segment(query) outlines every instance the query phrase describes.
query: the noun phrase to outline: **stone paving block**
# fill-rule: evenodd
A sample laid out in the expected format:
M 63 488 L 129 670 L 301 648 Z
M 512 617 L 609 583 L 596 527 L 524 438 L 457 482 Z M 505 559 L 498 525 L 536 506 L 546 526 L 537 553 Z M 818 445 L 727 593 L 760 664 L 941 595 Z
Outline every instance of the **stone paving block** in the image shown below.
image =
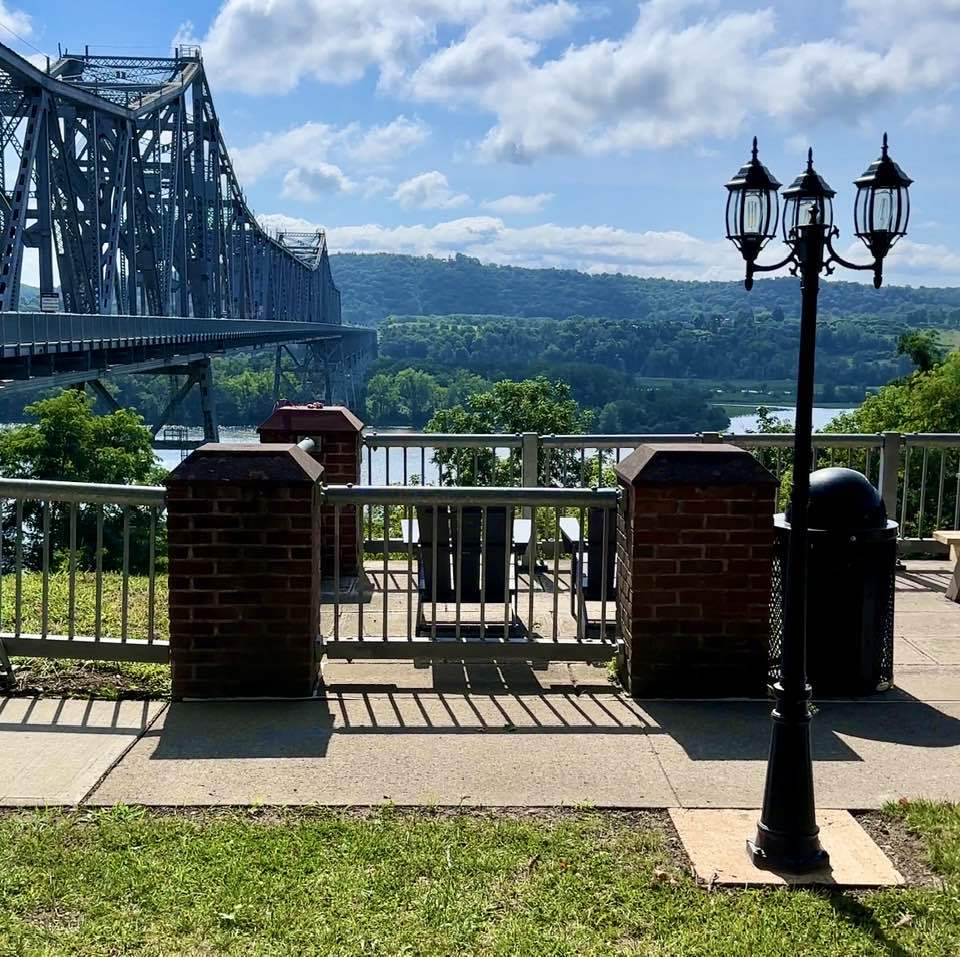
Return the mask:
M 920 650 L 915 643 L 904 638 L 895 637 L 894 644 L 894 656 L 895 674 L 901 666 L 914 665 L 927 665 L 934 666 L 938 663 L 931 657 Z
M 843 810 L 821 809 L 817 813 L 821 844 L 830 856 L 829 866 L 804 875 L 780 874 L 754 867 L 747 854 L 745 841 L 755 835 L 759 809 L 671 809 L 669 813 L 699 878 L 714 885 L 777 885 L 824 884 L 845 887 L 877 887 L 902 885 L 903 878 L 852 815 Z
M 162 702 L 108 701 L 88 701 L 63 699 L 7 698 L 0 701 L 0 805 L 72 805 L 81 801 L 164 707 Z
M 910 696 L 916 700 L 928 702 L 960 702 L 960 666 L 905 666 L 895 668 L 895 689 Z
M 396 698 L 396 711 L 389 700 L 336 702 L 175 703 L 90 798 L 97 805 L 125 802 L 153 805 L 281 804 L 374 805 L 389 801 L 400 805 L 555 806 L 587 803 L 610 807 L 669 806 L 675 798 L 641 727 L 624 732 L 612 719 L 602 728 L 581 717 L 581 709 L 599 723 L 603 708 L 550 700 L 560 716 L 548 727 L 549 710 L 526 715 L 521 705 L 442 696 L 418 702 Z
M 934 638 L 918 637 L 912 639 L 912 644 L 922 653 L 940 665 L 960 665 L 960 638 Z

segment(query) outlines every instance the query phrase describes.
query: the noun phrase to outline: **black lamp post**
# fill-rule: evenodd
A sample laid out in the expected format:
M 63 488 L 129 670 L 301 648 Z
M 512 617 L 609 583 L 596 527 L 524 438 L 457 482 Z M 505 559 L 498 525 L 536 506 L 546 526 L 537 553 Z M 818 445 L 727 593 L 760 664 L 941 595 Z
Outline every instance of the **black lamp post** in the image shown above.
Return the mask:
M 912 181 L 889 157 L 885 133 L 881 155 L 854 184 L 858 187 L 855 208 L 855 231 L 873 255 L 873 263 L 859 264 L 845 260 L 833 249 L 832 240 L 840 234 L 833 224 L 833 191 L 814 169 L 810 150 L 806 170 L 784 191 L 783 236 L 789 252 L 785 259 L 772 265 L 757 265 L 756 258 L 765 245 L 777 234 L 777 180 L 759 163 L 755 137 L 751 159 L 727 185 L 727 237 L 738 247 L 746 263 L 745 288 L 752 289 L 754 273 L 774 271 L 787 266 L 801 278 L 802 304 L 797 386 L 790 539 L 787 559 L 781 677 L 774 687 L 771 742 L 762 810 L 755 838 L 747 841 L 747 849 L 756 867 L 800 873 L 827 865 L 828 856 L 821 846 L 816 821 L 810 741 L 810 690 L 806 675 L 806 601 L 809 483 L 811 467 L 817 301 L 821 271 L 831 275 L 835 264 L 858 270 L 873 270 L 876 289 L 882 284 L 882 261 L 896 241 L 906 233 L 909 211 L 908 189 Z

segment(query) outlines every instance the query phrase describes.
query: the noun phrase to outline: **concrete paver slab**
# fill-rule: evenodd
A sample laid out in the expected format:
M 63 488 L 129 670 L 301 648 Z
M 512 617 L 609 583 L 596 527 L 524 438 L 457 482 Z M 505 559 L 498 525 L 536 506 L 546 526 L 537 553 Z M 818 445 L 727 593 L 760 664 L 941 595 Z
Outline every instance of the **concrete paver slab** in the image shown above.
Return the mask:
M 829 808 L 874 808 L 902 796 L 960 801 L 960 706 L 952 704 L 933 705 L 892 698 L 886 701 L 822 702 L 811 726 L 817 804 Z M 759 702 L 640 702 L 641 707 L 659 733 L 648 732 L 653 747 L 676 794 L 679 806 L 696 808 L 753 806 L 762 794 L 769 737 L 769 705 Z
M 902 666 L 913 665 L 937 665 L 936 661 L 928 655 L 924 653 L 911 641 L 901 637 L 896 637 L 894 643 L 894 660 L 896 673 Z
M 960 636 L 956 637 L 919 637 L 913 638 L 912 642 L 918 650 L 937 663 L 943 665 L 960 665 Z
M 552 806 L 588 803 L 604 806 L 669 806 L 676 801 L 637 717 L 615 700 L 510 699 L 435 695 L 344 695 L 342 700 L 287 703 L 174 703 L 90 798 L 93 804 L 140 803 L 151 805 L 283 804 L 369 805 L 390 801 L 400 805 Z
M 699 878 L 715 884 L 734 885 L 825 884 L 850 887 L 896 886 L 904 883 L 903 878 L 852 815 L 845 811 L 825 809 L 817 811 L 821 843 L 831 858 L 827 867 L 804 875 L 779 874 L 754 867 L 747 854 L 745 841 L 755 835 L 760 810 L 702 809 L 671 809 L 670 815 Z
M 159 702 L 121 702 L 26 698 L 20 699 L 5 698 L 0 704 L 0 805 L 70 805 L 79 803 L 165 706 Z
M 898 667 L 895 672 L 895 681 L 896 689 L 920 701 L 933 702 L 953 702 L 960 701 L 960 666 L 945 667 Z

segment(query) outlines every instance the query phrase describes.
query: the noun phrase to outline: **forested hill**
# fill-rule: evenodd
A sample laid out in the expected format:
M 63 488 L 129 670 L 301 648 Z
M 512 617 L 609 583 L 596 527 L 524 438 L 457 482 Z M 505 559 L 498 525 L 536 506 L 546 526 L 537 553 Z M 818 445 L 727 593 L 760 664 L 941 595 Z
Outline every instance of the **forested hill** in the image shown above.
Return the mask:
M 333 274 L 342 294 L 344 323 L 376 326 L 388 315 L 424 315 L 479 314 L 564 319 L 574 315 L 615 319 L 671 319 L 689 323 L 699 316 L 732 317 L 742 311 L 764 310 L 793 316 L 799 309 L 799 282 L 791 277 L 757 281 L 751 294 L 738 282 L 698 282 L 640 278 L 617 274 L 592 275 L 572 270 L 538 269 L 488 265 L 462 255 L 449 259 L 388 254 L 336 254 L 331 257 Z M 875 291 L 871 285 L 828 280 L 822 283 L 820 296 L 821 316 L 847 318 L 855 315 L 892 318 L 907 326 L 960 328 L 960 288 L 917 288 L 890 286 Z

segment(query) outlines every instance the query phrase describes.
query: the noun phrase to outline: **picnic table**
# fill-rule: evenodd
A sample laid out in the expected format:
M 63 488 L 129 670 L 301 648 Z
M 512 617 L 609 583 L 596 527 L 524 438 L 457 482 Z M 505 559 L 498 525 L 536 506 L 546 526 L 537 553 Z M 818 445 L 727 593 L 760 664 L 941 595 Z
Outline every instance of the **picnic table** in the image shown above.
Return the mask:
M 946 589 L 945 597 L 955 602 L 960 602 L 960 530 L 936 530 L 932 533 L 934 539 L 949 546 L 950 550 L 950 559 L 953 564 L 952 578 Z

